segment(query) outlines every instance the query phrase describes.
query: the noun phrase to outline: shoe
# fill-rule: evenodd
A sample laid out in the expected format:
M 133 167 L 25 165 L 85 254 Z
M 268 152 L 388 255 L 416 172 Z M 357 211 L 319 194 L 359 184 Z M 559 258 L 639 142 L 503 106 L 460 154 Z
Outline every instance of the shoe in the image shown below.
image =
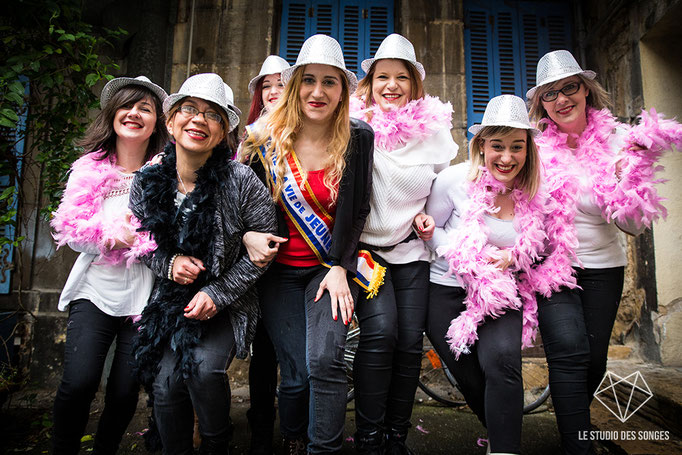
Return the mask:
M 406 444 L 407 430 L 400 431 L 392 428 L 387 437 L 386 455 L 416 455 L 416 453 L 409 448 Z
M 362 455 L 385 455 L 385 436 L 383 432 L 384 431 L 376 430 L 375 431 L 367 433 L 366 432 L 358 431 L 354 435 L 356 451 Z
M 283 445 L 286 455 L 307 455 L 307 447 L 306 441 L 304 437 L 300 437 L 295 439 L 290 439 L 285 437 L 283 440 Z

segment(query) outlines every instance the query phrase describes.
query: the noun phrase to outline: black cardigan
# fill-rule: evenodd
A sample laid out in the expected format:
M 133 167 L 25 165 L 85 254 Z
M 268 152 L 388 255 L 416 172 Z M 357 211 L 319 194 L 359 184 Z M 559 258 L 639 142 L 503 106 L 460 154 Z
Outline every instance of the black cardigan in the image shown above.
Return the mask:
M 339 265 L 343 267 L 349 272 L 354 274 L 356 270 L 359 238 L 363 230 L 366 219 L 370 211 L 370 201 L 372 182 L 372 176 L 374 145 L 374 132 L 368 124 L 360 120 L 351 118 L 351 136 L 348 146 L 346 157 L 346 166 L 340 184 L 338 196 L 329 258 L 333 265 Z M 289 233 L 281 207 L 277 205 L 278 235 L 288 238 Z M 266 174 L 260 159 L 253 158 L 251 166 L 261 181 L 266 182 Z

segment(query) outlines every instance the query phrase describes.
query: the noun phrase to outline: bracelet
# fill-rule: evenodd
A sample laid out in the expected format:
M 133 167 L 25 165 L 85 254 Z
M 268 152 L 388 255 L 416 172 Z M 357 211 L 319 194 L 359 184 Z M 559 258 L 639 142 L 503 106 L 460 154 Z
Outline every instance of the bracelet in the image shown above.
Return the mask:
M 167 278 L 172 281 L 173 279 L 172 272 L 174 263 L 178 256 L 180 256 L 180 254 L 174 254 L 170 260 L 168 269 Z

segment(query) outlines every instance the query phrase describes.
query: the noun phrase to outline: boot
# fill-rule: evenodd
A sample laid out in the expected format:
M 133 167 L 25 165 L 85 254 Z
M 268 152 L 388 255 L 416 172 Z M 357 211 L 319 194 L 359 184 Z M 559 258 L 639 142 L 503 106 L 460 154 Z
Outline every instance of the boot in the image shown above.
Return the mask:
M 294 439 L 290 439 L 286 437 L 283 438 L 283 445 L 286 455 L 307 455 L 307 444 L 305 438 L 302 436 Z
M 357 431 L 354 436 L 356 450 L 358 454 L 367 455 L 384 455 L 385 451 L 385 436 L 383 432 L 383 431 L 377 430 L 367 433 L 368 432 Z
M 386 455 L 416 455 L 406 444 L 407 433 L 407 429 L 401 431 L 396 429 L 392 428 L 389 433 L 387 439 Z
M 249 423 L 249 427 L 251 431 L 251 442 L 249 451 L 249 455 L 273 455 L 274 416 L 267 416 L 253 412 L 253 408 L 247 411 L 247 418 Z

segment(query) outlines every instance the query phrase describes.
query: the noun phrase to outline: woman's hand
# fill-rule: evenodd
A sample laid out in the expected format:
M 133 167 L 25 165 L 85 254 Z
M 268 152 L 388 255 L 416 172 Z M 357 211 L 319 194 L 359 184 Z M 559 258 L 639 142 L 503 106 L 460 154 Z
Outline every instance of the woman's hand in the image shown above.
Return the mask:
M 329 292 L 331 299 L 332 318 L 337 321 L 337 303 L 343 322 L 347 325 L 351 318 L 354 310 L 354 302 L 348 284 L 346 276 L 346 269 L 340 266 L 332 266 L 320 284 L 315 299 L 315 303 L 321 298 L 325 290 Z
M 512 261 L 512 257 L 511 252 L 507 249 L 500 249 L 496 253 L 489 255 L 489 262 L 495 265 L 500 270 L 504 271 L 511 265 Z
M 250 259 L 257 267 L 264 267 L 276 256 L 280 244 L 287 241 L 288 239 L 276 236 L 272 234 L 252 231 L 248 231 L 243 236 L 242 240 L 247 250 Z
M 216 315 L 217 313 L 217 309 L 212 299 L 205 292 L 199 291 L 184 309 L 185 313 L 185 317 L 192 319 L 203 320 L 207 320 Z
M 172 271 L 173 281 L 183 285 L 188 285 L 193 283 L 201 272 L 206 270 L 203 263 L 200 259 L 190 256 L 177 256 L 174 261 Z
M 432 216 L 421 213 L 417 214 L 413 221 L 413 226 L 416 230 L 420 239 L 427 241 L 432 239 L 435 228 L 435 222 Z
M 113 246 L 110 250 L 115 250 L 119 249 L 130 248 L 134 243 L 136 238 L 136 234 L 135 229 L 132 228 L 131 223 L 131 218 L 132 214 L 129 210 L 125 217 L 125 223 L 120 237 L 116 238 Z

